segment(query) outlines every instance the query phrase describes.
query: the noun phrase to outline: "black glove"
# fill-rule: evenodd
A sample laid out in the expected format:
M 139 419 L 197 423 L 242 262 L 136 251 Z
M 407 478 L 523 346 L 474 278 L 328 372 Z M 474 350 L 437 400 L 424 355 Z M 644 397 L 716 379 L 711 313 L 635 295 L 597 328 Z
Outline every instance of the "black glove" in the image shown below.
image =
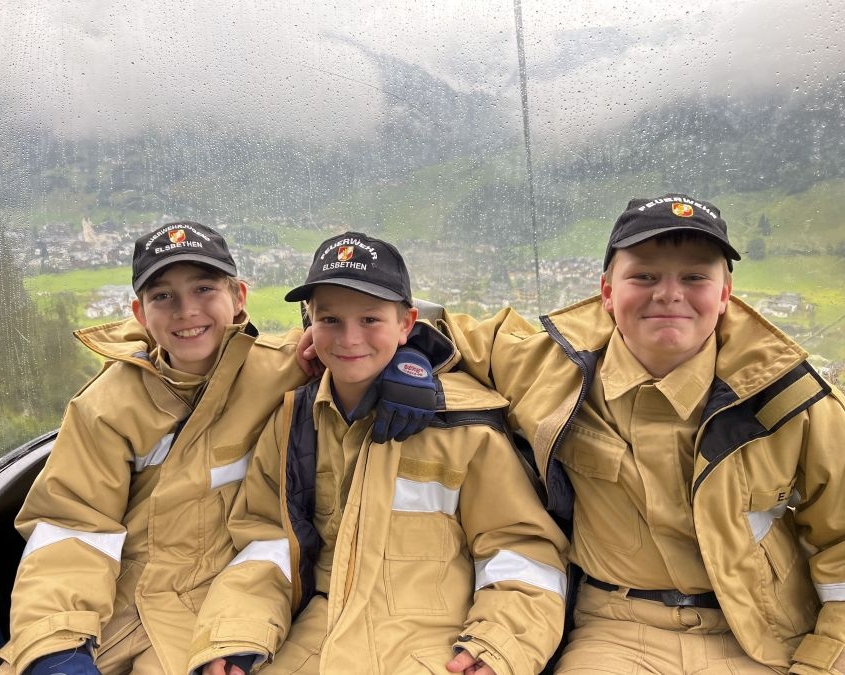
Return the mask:
M 50 654 L 36 659 L 25 671 L 25 675 L 55 675 L 59 673 L 66 675 L 100 675 L 100 671 L 95 666 L 91 654 L 84 650 L 72 649 Z
M 371 440 L 377 443 L 383 443 L 389 440 L 403 441 L 427 427 L 434 416 L 436 409 L 436 385 L 429 360 L 420 352 L 410 347 L 401 347 L 364 396 L 350 416 L 354 420 L 363 418 L 375 407 L 375 417 Z

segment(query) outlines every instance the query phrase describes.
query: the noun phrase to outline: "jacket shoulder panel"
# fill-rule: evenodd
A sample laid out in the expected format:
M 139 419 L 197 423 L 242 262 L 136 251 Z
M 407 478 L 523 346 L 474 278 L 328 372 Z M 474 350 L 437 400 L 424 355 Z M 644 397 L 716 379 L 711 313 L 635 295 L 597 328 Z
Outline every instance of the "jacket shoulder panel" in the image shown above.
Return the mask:
M 753 395 L 768 383 L 778 380 L 807 359 L 807 352 L 779 329 L 738 298 L 731 296 L 726 310 L 717 324 L 716 333 L 718 349 L 716 361 L 716 376 L 726 382 L 740 399 Z
M 508 400 L 495 391 L 484 386 L 467 373 L 459 371 L 443 373 L 438 376 L 444 395 L 446 411 L 483 410 L 508 407 Z
M 304 333 L 301 328 L 295 328 L 284 334 L 272 334 L 260 333 L 255 339 L 255 346 L 269 349 L 280 350 L 285 350 L 291 348 L 295 348 Z
M 714 383 L 713 392 L 703 414 L 703 419 L 708 420 L 713 417 L 701 439 L 700 453 L 709 463 L 696 479 L 693 485 L 693 493 L 718 463 L 742 446 L 755 439 L 771 435 L 795 416 L 805 411 L 820 400 L 831 394 L 832 388 L 808 363 L 802 363 L 757 394 L 734 405 L 738 398 L 725 382 L 717 379 Z
M 408 337 L 407 345 L 423 353 L 429 360 L 435 372 L 446 370 L 454 365 L 458 359 L 457 349 L 450 335 L 437 329 L 428 323 L 418 320 L 413 327 Z

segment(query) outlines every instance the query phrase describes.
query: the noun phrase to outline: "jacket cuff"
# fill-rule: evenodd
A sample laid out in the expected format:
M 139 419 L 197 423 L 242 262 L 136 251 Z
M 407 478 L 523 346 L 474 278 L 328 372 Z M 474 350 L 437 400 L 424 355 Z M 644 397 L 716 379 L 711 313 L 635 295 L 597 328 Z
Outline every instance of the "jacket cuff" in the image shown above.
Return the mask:
M 49 654 L 82 647 L 91 640 L 96 648 L 100 643 L 100 621 L 98 613 L 87 611 L 73 611 L 60 613 L 45 617 L 27 626 L 0 650 L 0 658 L 11 664 L 16 672 L 22 672 L 36 659 Z
M 527 659 L 520 645 L 512 634 L 500 625 L 489 621 L 480 621 L 472 624 L 464 630 L 453 645 L 453 649 L 457 651 L 462 649 L 470 653 L 474 658 L 482 660 L 488 666 L 498 675 L 518 675 L 533 671 L 532 665 Z
M 794 666 L 789 671 L 794 673 L 815 672 L 830 673 L 836 675 L 845 675 L 845 643 L 832 638 L 816 634 L 807 634 L 803 639 L 793 655 Z M 802 670 L 803 665 L 817 670 L 813 671 Z
M 240 654 L 255 654 L 257 657 L 253 667 L 257 666 L 269 658 L 278 648 L 283 636 L 279 627 L 266 622 L 252 621 L 232 618 L 216 620 L 209 629 L 195 635 L 190 650 L 189 673 L 215 659 Z

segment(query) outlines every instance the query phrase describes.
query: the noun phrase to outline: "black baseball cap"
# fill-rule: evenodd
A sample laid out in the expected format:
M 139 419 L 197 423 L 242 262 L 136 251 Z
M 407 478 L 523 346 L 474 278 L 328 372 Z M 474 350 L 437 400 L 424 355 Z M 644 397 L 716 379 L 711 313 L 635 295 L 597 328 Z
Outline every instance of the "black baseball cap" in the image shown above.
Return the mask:
M 631 200 L 624 211 L 615 222 L 608 242 L 602 270 L 606 270 L 616 249 L 626 248 L 671 231 L 684 230 L 697 231 L 711 238 L 722 248 L 728 263 L 728 269 L 732 270 L 732 260 L 741 260 L 740 255 L 728 240 L 726 222 L 722 219 L 718 208 L 708 202 L 692 198 L 687 195 L 670 193 L 661 197 L 650 199 L 641 198 Z
M 317 249 L 305 282 L 285 295 L 285 301 L 301 301 L 310 299 L 315 287 L 322 284 L 327 284 L 345 287 L 382 299 L 412 305 L 412 299 L 409 273 L 402 257 L 396 248 L 390 244 L 362 233 L 346 232 L 324 241 Z
M 132 266 L 133 270 L 132 282 L 133 288 L 137 294 L 153 274 L 172 264 L 180 262 L 193 262 L 214 268 L 230 276 L 237 276 L 237 269 L 224 238 L 217 232 L 209 227 L 196 222 L 182 221 L 167 224 L 135 240 Z

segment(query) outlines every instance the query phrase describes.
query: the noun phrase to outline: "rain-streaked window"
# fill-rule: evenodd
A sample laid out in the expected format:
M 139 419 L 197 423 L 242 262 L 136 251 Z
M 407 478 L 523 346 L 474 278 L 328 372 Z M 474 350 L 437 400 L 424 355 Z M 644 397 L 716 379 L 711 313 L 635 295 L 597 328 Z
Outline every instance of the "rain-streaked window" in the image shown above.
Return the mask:
M 605 243 L 613 221 L 630 198 L 680 191 L 718 204 L 742 258 L 734 273 L 734 292 L 805 347 L 816 369 L 841 386 L 845 380 L 845 72 L 845 8 L 816 0 L 581 1 L 443 0 L 421 3 L 372 0 L 270 2 L 3 0 L 0 14 L 0 453 L 58 425 L 65 402 L 101 365 L 72 338 L 72 329 L 125 318 L 131 301 L 130 262 L 134 237 L 165 222 L 190 218 L 224 233 L 250 286 L 248 310 L 261 331 L 280 332 L 300 322 L 298 309 L 281 300 L 286 290 L 303 278 L 315 245 L 330 235 L 350 228 L 394 241 L 408 260 L 416 295 L 455 310 L 485 317 L 510 304 L 530 319 L 597 292 Z

